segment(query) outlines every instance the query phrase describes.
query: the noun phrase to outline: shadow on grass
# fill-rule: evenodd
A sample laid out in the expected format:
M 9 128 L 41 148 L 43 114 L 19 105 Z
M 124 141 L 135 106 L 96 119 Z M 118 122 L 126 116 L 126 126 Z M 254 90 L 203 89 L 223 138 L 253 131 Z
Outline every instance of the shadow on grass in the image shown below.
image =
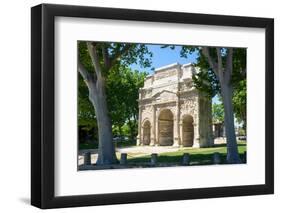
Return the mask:
M 115 142 L 115 147 L 120 148 L 125 147 L 136 146 L 136 141 L 134 140 L 126 140 L 128 141 L 123 141 Z M 79 144 L 79 150 L 88 149 L 98 149 L 98 143 L 88 142 L 83 143 Z M 226 144 L 216 144 L 212 147 L 215 148 L 226 147 Z M 239 142 L 238 145 L 238 147 L 244 147 L 246 146 L 246 142 Z
M 226 147 L 226 144 L 215 144 L 215 146 L 214 144 L 212 148 L 225 147 Z M 242 142 L 236 144 L 238 145 L 236 146 L 241 147 L 245 147 L 246 145 L 246 143 L 245 142 L 241 143 Z
M 190 165 L 209 165 L 213 164 L 213 153 L 209 153 L 207 154 L 191 154 L 190 157 Z M 181 164 L 183 159 L 183 156 L 181 155 L 172 156 L 162 155 L 161 157 L 161 155 L 157 157 L 157 162 L 160 163 L 168 163 Z M 150 156 L 143 156 L 145 157 L 140 157 L 136 158 L 128 159 L 128 164 L 145 163 L 149 163 L 151 158 Z M 221 164 L 227 164 L 226 158 L 226 154 L 224 153 L 220 153 Z M 240 159 L 243 159 L 244 154 L 238 154 L 240 155 Z

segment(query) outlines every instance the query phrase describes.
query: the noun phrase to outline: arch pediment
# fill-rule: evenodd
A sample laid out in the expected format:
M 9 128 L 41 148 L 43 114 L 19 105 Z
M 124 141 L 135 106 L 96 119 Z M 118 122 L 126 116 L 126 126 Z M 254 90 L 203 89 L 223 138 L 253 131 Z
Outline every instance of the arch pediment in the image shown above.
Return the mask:
M 178 97 L 177 96 L 175 92 L 172 92 L 167 90 L 163 90 L 157 93 L 152 96 L 155 100 L 160 100 L 158 101 L 164 100 L 162 101 L 174 100 Z

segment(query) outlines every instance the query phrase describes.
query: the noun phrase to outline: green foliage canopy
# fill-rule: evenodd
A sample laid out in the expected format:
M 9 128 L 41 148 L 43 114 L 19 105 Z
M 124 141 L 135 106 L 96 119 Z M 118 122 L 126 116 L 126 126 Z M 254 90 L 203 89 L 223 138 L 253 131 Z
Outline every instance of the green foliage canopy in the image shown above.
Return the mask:
M 231 83 L 233 87 L 233 97 L 232 97 L 235 116 L 238 122 L 242 123 L 246 126 L 246 101 L 247 95 L 246 72 L 246 53 L 248 51 L 244 48 L 233 48 L 233 72 L 231 78 Z M 211 97 L 222 94 L 221 93 L 219 80 L 210 67 L 207 60 L 202 53 L 202 49 L 199 47 L 183 46 L 181 50 L 181 56 L 186 58 L 190 54 L 197 52 L 198 56 L 195 65 L 201 69 L 201 72 L 197 72 L 193 77 L 194 84 L 197 89 L 206 93 Z M 221 51 L 223 65 L 225 65 L 226 61 L 226 51 L 224 47 Z M 212 58 L 216 58 L 216 48 L 209 48 L 210 54 Z M 214 106 L 218 111 L 218 106 Z
M 137 134 L 138 103 L 138 89 L 143 86 L 144 80 L 147 73 L 143 72 L 135 71 L 129 69 L 128 66 L 133 63 L 139 63 L 143 67 L 150 67 L 152 54 L 149 52 L 146 45 L 138 44 L 105 43 L 97 43 L 97 48 L 100 58 L 100 62 L 103 68 L 103 74 L 106 85 L 106 97 L 109 113 L 113 126 L 116 126 L 120 133 L 124 124 L 130 127 L 132 137 Z M 79 106 L 78 113 L 79 124 L 90 131 L 93 127 L 97 129 L 97 124 L 94 107 L 89 100 L 89 92 L 86 84 L 81 76 L 79 74 L 78 102 Z M 90 56 L 88 51 L 86 42 L 79 42 L 78 44 L 80 61 L 91 74 L 94 74 Z M 105 58 L 114 59 L 109 63 L 112 63 L 109 70 L 105 70 L 106 66 Z M 107 57 L 101 57 L 105 48 L 108 55 Z
M 216 123 L 222 123 L 224 120 L 224 108 L 222 103 L 214 103 L 212 106 L 212 113 L 213 121 Z

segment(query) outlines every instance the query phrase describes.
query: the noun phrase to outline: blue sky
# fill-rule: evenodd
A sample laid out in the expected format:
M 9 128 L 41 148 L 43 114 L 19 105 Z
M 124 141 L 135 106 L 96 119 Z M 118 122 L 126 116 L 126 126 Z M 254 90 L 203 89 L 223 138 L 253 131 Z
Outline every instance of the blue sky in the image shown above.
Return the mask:
M 147 45 L 149 51 L 153 53 L 152 62 L 152 66 L 148 68 L 141 68 L 138 64 L 134 64 L 130 66 L 133 70 L 134 69 L 141 71 L 145 71 L 151 74 L 153 73 L 152 68 L 157 68 L 177 62 L 181 64 L 192 63 L 196 62 L 197 54 L 198 53 L 194 53 L 185 58 L 180 57 L 180 54 L 181 46 L 176 46 L 174 50 L 172 50 L 168 47 L 169 48 L 161 48 L 162 45 Z
M 187 58 L 184 58 L 180 56 L 180 54 L 181 46 L 175 46 L 175 50 L 171 50 L 168 46 L 168 48 L 161 48 L 162 45 L 147 45 L 149 51 L 153 53 L 152 60 L 152 66 L 148 68 L 141 68 L 138 64 L 134 64 L 129 67 L 134 70 L 145 71 L 149 73 L 149 74 L 153 74 L 153 72 L 152 68 L 157 68 L 177 62 L 181 64 L 191 63 L 195 63 L 198 56 L 198 53 L 194 52 L 193 54 L 189 54 Z M 213 103 L 218 103 L 219 101 L 217 97 L 218 96 L 216 96 L 212 99 Z

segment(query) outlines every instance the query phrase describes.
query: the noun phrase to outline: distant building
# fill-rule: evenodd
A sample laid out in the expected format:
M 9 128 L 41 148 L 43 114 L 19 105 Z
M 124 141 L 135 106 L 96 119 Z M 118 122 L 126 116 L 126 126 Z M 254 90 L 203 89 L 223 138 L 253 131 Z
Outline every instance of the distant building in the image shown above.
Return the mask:
M 144 87 L 139 90 L 139 119 L 137 145 L 143 145 L 177 146 L 192 147 L 208 147 L 213 145 L 212 122 L 211 99 L 193 87 L 192 75 L 199 70 L 190 64 L 181 65 L 177 63 L 156 69 L 154 75 L 151 75 L 146 78 L 144 83 Z
M 222 122 L 215 122 L 217 123 L 213 123 L 213 134 L 215 138 L 221 137 L 225 137 L 225 130 L 224 123 Z

